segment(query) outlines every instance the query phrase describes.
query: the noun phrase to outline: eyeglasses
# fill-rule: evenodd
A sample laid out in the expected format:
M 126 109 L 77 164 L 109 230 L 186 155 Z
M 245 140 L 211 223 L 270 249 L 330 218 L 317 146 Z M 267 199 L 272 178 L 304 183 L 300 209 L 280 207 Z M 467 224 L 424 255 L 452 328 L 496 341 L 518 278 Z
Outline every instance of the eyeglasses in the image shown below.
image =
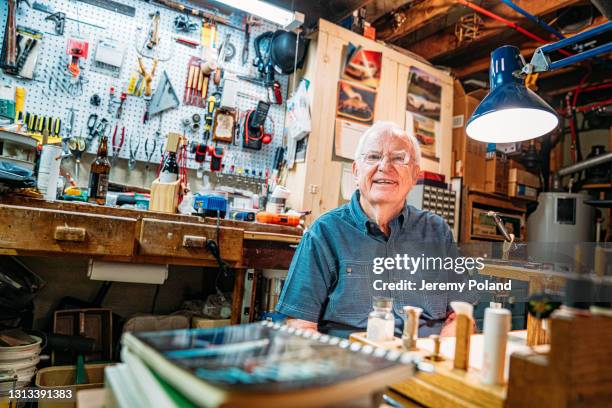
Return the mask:
M 380 152 L 371 151 L 361 155 L 365 163 L 369 165 L 377 165 L 382 162 L 383 158 L 386 156 L 391 163 L 395 166 L 407 166 L 410 162 L 410 155 L 405 151 L 399 151 L 391 152 L 385 155 Z

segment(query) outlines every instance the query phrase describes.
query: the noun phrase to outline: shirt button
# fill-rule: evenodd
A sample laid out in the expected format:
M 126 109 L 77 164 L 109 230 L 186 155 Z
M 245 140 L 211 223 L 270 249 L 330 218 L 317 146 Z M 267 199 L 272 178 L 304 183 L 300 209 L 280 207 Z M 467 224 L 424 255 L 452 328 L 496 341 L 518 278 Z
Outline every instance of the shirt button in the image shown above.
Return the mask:
M 349 275 L 352 271 L 352 268 L 348 267 L 347 266 L 346 271 Z

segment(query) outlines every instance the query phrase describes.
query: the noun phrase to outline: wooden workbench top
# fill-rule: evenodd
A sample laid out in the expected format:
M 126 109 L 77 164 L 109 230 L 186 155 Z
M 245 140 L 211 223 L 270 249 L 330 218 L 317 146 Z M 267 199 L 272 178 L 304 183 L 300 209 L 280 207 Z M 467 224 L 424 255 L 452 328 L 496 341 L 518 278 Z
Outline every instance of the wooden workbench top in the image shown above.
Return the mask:
M 93 257 L 100 259 L 128 262 L 216 266 L 216 260 L 204 246 L 207 239 L 216 239 L 218 234 L 222 258 L 232 267 L 288 269 L 295 247 L 303 232 L 300 228 L 221 219 L 217 230 L 217 218 L 207 218 L 191 215 L 171 214 L 133 209 L 100 206 L 79 202 L 48 201 L 37 199 L 6 195 L 0 197 L 0 254 L 25 256 L 32 255 L 63 255 Z

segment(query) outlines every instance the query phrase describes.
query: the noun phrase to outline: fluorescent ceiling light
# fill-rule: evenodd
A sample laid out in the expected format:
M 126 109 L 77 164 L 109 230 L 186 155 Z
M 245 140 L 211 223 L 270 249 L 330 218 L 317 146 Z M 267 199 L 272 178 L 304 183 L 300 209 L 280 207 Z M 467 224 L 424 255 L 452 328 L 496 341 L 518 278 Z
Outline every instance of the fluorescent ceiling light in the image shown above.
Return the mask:
M 216 1 L 259 17 L 271 22 L 279 25 L 285 28 L 294 26 L 296 22 L 303 23 L 303 14 L 290 11 L 260 0 L 214 0 Z
M 556 112 L 544 100 L 531 90 L 525 87 L 521 75 L 521 60 L 518 48 L 511 46 L 504 46 L 495 50 L 491 55 L 490 78 L 490 84 L 491 92 L 480 102 L 467 123 L 466 130 L 467 135 L 476 140 L 493 143 L 504 143 L 524 141 L 545 135 L 555 129 L 559 122 Z

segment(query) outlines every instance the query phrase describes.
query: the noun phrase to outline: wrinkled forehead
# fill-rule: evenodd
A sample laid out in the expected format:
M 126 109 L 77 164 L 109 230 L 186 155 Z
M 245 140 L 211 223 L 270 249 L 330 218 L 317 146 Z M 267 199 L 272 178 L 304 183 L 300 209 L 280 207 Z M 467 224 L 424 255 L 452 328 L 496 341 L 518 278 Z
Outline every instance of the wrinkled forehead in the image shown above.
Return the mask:
M 363 149 L 363 153 L 366 153 L 370 151 L 385 152 L 405 151 L 413 155 L 413 150 L 411 142 L 405 137 L 397 135 L 384 133 L 370 135 L 364 142 Z

